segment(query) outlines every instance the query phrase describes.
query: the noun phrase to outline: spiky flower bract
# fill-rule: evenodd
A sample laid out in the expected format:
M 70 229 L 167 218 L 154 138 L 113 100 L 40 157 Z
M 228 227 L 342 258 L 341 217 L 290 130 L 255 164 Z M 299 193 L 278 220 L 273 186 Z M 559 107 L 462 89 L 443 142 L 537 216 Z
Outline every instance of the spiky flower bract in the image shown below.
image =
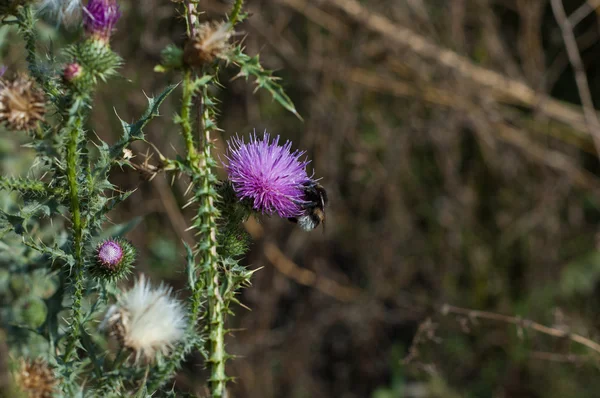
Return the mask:
M 196 28 L 193 35 L 186 44 L 184 50 L 184 61 L 186 65 L 194 67 L 201 67 L 212 62 L 217 58 L 223 57 L 229 48 L 229 40 L 232 35 L 232 29 L 231 24 L 224 22 L 205 22 Z
M 133 287 L 122 295 L 116 304 L 110 308 L 105 317 L 104 324 L 123 346 L 133 351 L 136 361 L 142 359 L 148 362 L 152 361 L 157 353 L 167 354 L 174 344 L 183 338 L 186 327 L 185 312 L 183 304 L 173 297 L 171 288 L 162 284 L 157 288 L 153 288 L 142 274 Z
M 131 271 L 132 266 L 135 259 L 135 250 L 129 242 L 120 238 L 110 239 L 101 242 L 97 247 L 95 257 L 95 263 L 92 269 L 92 273 L 97 277 L 110 280 L 118 280 L 128 275 Z
M 107 44 L 116 24 L 121 16 L 120 10 L 116 0 L 90 0 L 84 10 L 84 15 L 83 20 L 85 29 L 92 37 L 104 42 Z
M 54 396 L 57 381 L 52 370 L 44 360 L 38 358 L 34 361 L 21 359 L 19 368 L 15 374 L 15 380 L 18 388 L 30 398 L 50 398 Z
M 306 167 L 310 161 L 300 159 L 305 152 L 291 150 L 292 143 L 288 141 L 283 145 L 279 145 L 279 135 L 272 142 L 269 134 L 265 132 L 262 140 L 257 139 L 256 134 L 251 135 L 248 143 L 244 142 L 243 138 L 235 137 L 228 141 L 227 157 L 228 163 L 226 167 L 228 176 L 239 199 L 250 199 L 254 210 L 270 215 L 275 213 L 284 218 L 295 217 L 302 213 L 301 205 L 304 201 L 303 185 L 311 181 L 306 172 Z
M 8 128 L 14 130 L 28 130 L 33 128 L 39 120 L 43 120 L 43 116 L 45 112 L 45 98 L 44 93 L 35 86 L 35 82 L 29 77 L 25 75 L 21 75 L 11 81 L 0 80 L 0 122 L 6 123 Z

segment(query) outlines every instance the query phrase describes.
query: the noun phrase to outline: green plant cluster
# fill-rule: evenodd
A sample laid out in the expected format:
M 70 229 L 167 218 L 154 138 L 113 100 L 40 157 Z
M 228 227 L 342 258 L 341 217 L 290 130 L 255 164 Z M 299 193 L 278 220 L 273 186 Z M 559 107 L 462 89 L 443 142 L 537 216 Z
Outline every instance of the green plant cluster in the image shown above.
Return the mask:
M 149 396 L 165 389 L 189 351 L 199 350 L 205 357 L 211 375 L 207 383 L 213 397 L 225 397 L 228 378 L 225 372 L 225 362 L 232 357 L 225 350 L 226 321 L 240 289 L 249 284 L 253 272 L 238 263 L 248 249 L 250 239 L 241 224 L 252 214 L 248 206 L 237 199 L 229 182 L 218 181 L 213 171 L 217 163 L 212 154 L 212 135 L 217 129 L 219 74 L 223 68 L 237 68 L 241 77 L 255 76 L 258 87 L 270 92 L 275 100 L 297 116 L 297 111 L 271 72 L 261 66 L 257 57 L 247 56 L 240 45 L 222 43 L 218 56 L 201 66 L 186 64 L 183 49 L 170 45 L 164 52 L 164 61 L 156 70 L 181 74 L 182 83 L 168 86 L 157 96 L 149 97 L 146 111 L 133 124 L 121 120 L 121 138 L 112 145 L 92 135 L 88 123 L 98 85 L 112 81 L 123 62 L 106 41 L 83 36 L 57 54 L 39 54 L 35 5 L 11 2 L 9 7 L 1 7 L 4 23 L 17 26 L 26 44 L 29 73 L 46 96 L 46 115 L 34 129 L 22 133 L 35 155 L 27 176 L 0 176 L 0 187 L 7 198 L 0 210 L 0 328 L 6 329 L 12 369 L 18 373 L 18 360 L 43 358 L 57 379 L 54 394 L 59 396 Z M 159 106 L 180 87 L 181 91 L 181 110 L 174 120 L 187 150 L 175 159 L 161 158 L 155 172 L 178 173 L 188 176 L 191 182 L 189 204 L 197 209 L 191 225 L 197 237 L 194 247 L 186 245 L 186 263 L 180 267 L 187 273 L 189 299 L 185 337 L 168 352 L 143 363 L 133 361 L 130 349 L 122 346 L 115 352 L 106 331 L 98 327 L 98 322 L 122 294 L 119 284 L 130 270 L 135 255 L 131 246 L 120 238 L 136 225 L 136 221 L 108 227 L 108 213 L 133 193 L 121 190 L 110 181 L 110 171 L 116 167 L 135 167 L 127 153 L 133 141 L 146 142 L 144 127 L 159 115 Z M 127 272 L 109 272 L 99 269 L 98 246 L 109 239 L 124 247 Z M 187 23 L 188 41 L 199 26 L 195 2 L 180 4 Z M 246 18 L 239 0 L 232 7 L 225 37 L 229 39 L 237 23 Z M 194 117 L 197 106 L 201 110 L 199 119 Z

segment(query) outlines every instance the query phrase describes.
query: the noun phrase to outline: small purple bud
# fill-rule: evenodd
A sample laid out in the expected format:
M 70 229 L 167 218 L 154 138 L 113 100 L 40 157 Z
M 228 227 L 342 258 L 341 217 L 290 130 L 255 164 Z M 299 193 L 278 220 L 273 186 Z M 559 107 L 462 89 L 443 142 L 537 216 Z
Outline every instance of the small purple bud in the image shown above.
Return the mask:
M 85 30 L 93 37 L 106 43 L 108 43 L 113 30 L 121 15 L 119 7 L 116 0 L 89 0 L 87 5 L 84 9 L 84 14 L 83 19 Z
M 111 240 L 107 240 L 99 246 L 97 255 L 99 262 L 103 265 L 107 267 L 112 268 L 116 267 L 123 258 L 123 250 L 119 243 L 115 241 Z
M 5 74 L 8 68 L 6 68 L 8 67 L 3 65 L 1 66 L 0 67 L 0 78 Z
M 82 74 L 82 69 L 81 65 L 75 62 L 67 65 L 66 66 L 63 72 L 63 76 L 65 80 L 70 82 L 78 77 Z
M 92 274 L 101 279 L 116 281 L 128 275 L 131 271 L 135 258 L 135 250 L 131 244 L 126 240 L 121 238 L 115 238 L 103 241 L 97 246 L 95 254 L 95 262 L 91 269 Z

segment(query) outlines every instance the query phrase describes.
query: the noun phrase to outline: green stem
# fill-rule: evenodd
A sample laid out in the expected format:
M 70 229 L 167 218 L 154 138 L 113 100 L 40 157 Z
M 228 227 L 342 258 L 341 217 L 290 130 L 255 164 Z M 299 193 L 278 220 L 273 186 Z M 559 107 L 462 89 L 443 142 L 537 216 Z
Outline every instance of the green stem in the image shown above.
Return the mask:
M 193 84 L 191 71 L 187 70 L 184 74 L 182 104 L 181 117 L 182 133 L 185 143 L 187 154 L 187 159 L 189 163 L 193 165 L 197 162 L 197 153 L 194 140 L 191 117 L 191 112 L 193 103 L 194 91 L 194 84 Z
M 229 19 L 232 27 L 238 22 L 238 20 L 244 1 L 245 0 L 236 0 L 232 8 Z
M 37 64 L 36 47 L 35 16 L 31 7 L 28 6 L 23 8 L 19 17 L 19 25 L 22 30 L 25 41 L 26 59 L 30 73 L 36 80 L 42 87 L 45 83 L 44 77 L 40 72 Z
M 215 181 L 211 168 L 212 161 L 210 133 L 214 125 L 211 118 L 211 108 L 209 104 L 208 87 L 204 85 L 202 95 L 202 116 L 200 125 L 203 133 L 200 143 L 199 186 L 197 193 L 200 203 L 197 220 L 200 226 L 200 238 L 198 243 L 200 258 L 206 280 L 198 283 L 203 283 L 207 291 L 207 308 L 209 348 L 209 360 L 211 372 L 210 387 L 212 397 L 224 397 L 227 379 L 225 371 L 225 365 L 227 358 L 224 341 L 225 335 L 225 318 L 227 311 L 225 303 L 220 291 L 221 279 L 217 250 L 217 223 L 218 211 L 215 205 L 215 196 L 212 192 Z M 198 285 L 196 291 L 200 290 Z
M 67 194 L 65 190 L 61 188 L 52 187 L 45 183 L 40 181 L 27 178 L 19 178 L 0 176 L 0 189 L 21 192 L 19 193 L 39 197 L 55 196 L 62 200 Z
M 198 169 L 198 155 L 193 135 L 192 122 L 191 118 L 194 94 L 194 83 L 192 79 L 192 74 L 190 70 L 184 71 L 184 77 L 182 85 L 183 90 L 182 97 L 182 105 L 179 117 L 179 122 L 186 149 L 186 162 L 193 171 L 191 174 L 195 174 Z M 191 348 L 189 344 L 183 343 L 178 346 L 171 354 L 170 360 L 157 372 L 153 373 L 147 384 L 149 391 L 154 391 L 162 386 L 172 375 L 175 370 L 179 365 L 185 353 Z M 196 334 L 195 329 L 199 319 L 202 300 L 202 291 L 192 286 L 192 296 L 190 306 L 191 306 L 188 327 L 188 334 Z M 196 270 L 192 271 L 197 274 Z
M 78 146 L 84 118 L 77 104 L 81 104 L 80 101 L 75 100 L 74 105 L 74 111 L 68 119 L 66 127 L 68 133 L 67 154 L 67 178 L 69 190 L 70 205 L 73 233 L 73 255 L 75 259 L 75 264 L 72 277 L 73 293 L 71 324 L 71 331 L 68 335 L 67 345 L 63 359 L 66 363 L 75 350 L 76 343 L 79 337 L 82 317 L 81 310 L 84 286 L 83 273 L 83 230 L 84 226 L 82 221 L 79 194 L 79 188 L 77 180 L 78 170 Z
M 37 35 L 35 29 L 35 23 L 36 21 L 34 12 L 31 6 L 23 7 L 18 17 L 19 26 L 22 32 L 25 41 L 26 59 L 29 71 L 39 85 L 44 88 L 44 90 L 48 95 L 50 100 L 55 102 L 60 94 L 55 82 L 42 72 L 37 60 L 36 49 Z

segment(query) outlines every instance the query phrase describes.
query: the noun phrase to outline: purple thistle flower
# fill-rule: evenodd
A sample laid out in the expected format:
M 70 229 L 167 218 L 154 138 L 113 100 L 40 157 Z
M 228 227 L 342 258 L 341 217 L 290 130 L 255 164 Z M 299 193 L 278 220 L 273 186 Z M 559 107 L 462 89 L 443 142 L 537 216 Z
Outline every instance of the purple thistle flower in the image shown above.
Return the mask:
M 299 159 L 305 152 L 291 151 L 292 142 L 288 141 L 282 146 L 278 145 L 280 136 L 277 136 L 271 143 L 269 134 L 265 132 L 262 140 L 257 139 L 256 134 L 250 136 L 250 143 L 245 143 L 243 138 L 235 137 L 228 142 L 227 158 L 228 162 L 226 166 L 229 178 L 239 199 L 251 199 L 254 209 L 265 214 L 277 213 L 282 218 L 298 217 L 302 212 L 301 206 L 304 202 L 303 184 L 311 181 L 307 174 L 305 169 L 309 161 Z
M 89 0 L 87 5 L 84 9 L 84 15 L 83 20 L 86 31 L 92 36 L 108 43 L 111 34 L 121 15 L 118 4 L 116 0 Z
M 113 240 L 108 240 L 99 245 L 97 253 L 98 261 L 102 264 L 108 268 L 113 268 L 117 266 L 123 257 L 123 250 L 119 243 Z

